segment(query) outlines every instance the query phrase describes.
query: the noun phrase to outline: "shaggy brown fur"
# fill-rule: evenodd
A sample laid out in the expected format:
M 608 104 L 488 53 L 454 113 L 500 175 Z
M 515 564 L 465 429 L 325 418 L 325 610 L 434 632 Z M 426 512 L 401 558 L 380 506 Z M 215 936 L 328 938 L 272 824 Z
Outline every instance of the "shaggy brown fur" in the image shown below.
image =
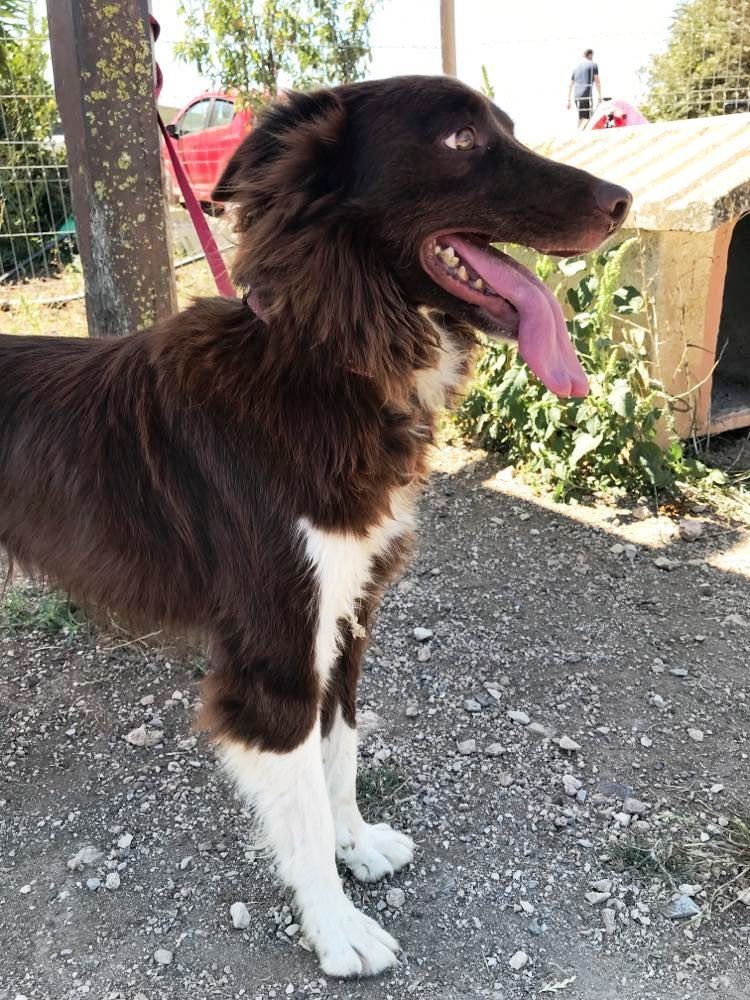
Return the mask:
M 579 246 L 594 226 L 598 242 L 610 223 L 596 206 L 594 177 L 544 160 L 515 142 L 507 116 L 451 79 L 406 78 L 301 95 L 273 108 L 234 156 L 215 195 L 237 201 L 240 241 L 233 272 L 238 285 L 251 285 L 262 309 L 262 321 L 240 301 L 206 299 L 155 328 L 118 341 L 0 337 L 0 542 L 20 565 L 44 572 L 70 590 L 138 618 L 201 628 L 210 638 L 215 675 L 208 685 L 206 717 L 214 729 L 277 750 L 294 745 L 309 728 L 322 700 L 310 658 L 315 592 L 291 528 L 302 516 L 320 528 L 364 532 L 384 515 L 393 489 L 422 479 L 434 415 L 425 411 L 415 393 L 415 375 L 438 364 L 440 349 L 436 329 L 417 307 L 434 309 L 468 357 L 473 310 L 438 288 L 418 265 L 418 247 L 429 234 L 448 227 L 489 230 L 499 238 L 543 246 Z M 464 115 L 494 133 L 483 164 L 438 155 L 428 160 L 424 149 Z M 345 698 L 353 716 L 352 691 Z

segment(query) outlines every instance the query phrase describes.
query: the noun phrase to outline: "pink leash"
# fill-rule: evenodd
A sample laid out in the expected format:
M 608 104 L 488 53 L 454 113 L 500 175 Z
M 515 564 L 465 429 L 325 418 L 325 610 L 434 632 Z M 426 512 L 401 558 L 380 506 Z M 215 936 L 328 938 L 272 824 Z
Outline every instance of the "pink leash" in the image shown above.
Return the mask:
M 225 297 L 236 298 L 237 294 L 228 274 L 223 258 L 197 198 L 191 186 L 173 141 L 157 109 L 158 124 L 166 146 L 186 207 L 194 226 L 219 293 Z M 153 92 L 157 101 L 163 85 L 163 75 L 158 63 L 155 63 L 155 87 Z M 150 15 L 149 19 L 154 42 L 159 36 L 160 26 L 154 17 Z

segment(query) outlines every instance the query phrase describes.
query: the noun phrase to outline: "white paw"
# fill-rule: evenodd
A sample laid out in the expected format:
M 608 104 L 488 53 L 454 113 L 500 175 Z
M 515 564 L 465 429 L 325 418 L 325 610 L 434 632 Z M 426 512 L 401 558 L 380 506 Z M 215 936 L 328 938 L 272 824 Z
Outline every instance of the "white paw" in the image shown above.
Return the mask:
M 349 843 L 339 844 L 336 856 L 349 867 L 355 878 L 365 882 L 373 882 L 395 873 L 413 860 L 415 844 L 409 837 L 393 829 L 386 823 L 372 825 L 363 823 L 360 828 L 356 837 Z
M 398 964 L 397 955 L 400 949 L 397 941 L 375 921 L 359 911 L 345 898 L 331 907 L 322 908 L 314 913 L 304 913 L 302 920 L 306 937 L 317 953 L 323 972 L 333 977 L 344 977 L 376 975 Z

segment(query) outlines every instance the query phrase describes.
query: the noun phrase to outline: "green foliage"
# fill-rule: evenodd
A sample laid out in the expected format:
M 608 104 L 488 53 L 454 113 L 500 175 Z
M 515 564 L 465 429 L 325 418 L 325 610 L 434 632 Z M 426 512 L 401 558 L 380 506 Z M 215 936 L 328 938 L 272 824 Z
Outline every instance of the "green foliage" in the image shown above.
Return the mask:
M 668 120 L 725 114 L 725 104 L 750 98 L 750 3 L 746 0 L 682 0 L 676 10 L 666 51 L 652 57 L 648 70 L 649 94 L 644 113 L 650 120 Z
M 79 630 L 83 621 L 77 608 L 64 596 L 56 592 L 49 592 L 34 588 L 24 588 L 14 587 L 8 591 L 0 607 L 0 627 L 12 631 L 21 631 L 25 630 L 40 631 L 47 635 L 72 634 Z
M 179 0 L 178 9 L 184 21 L 185 39 L 175 48 L 179 57 L 194 64 L 220 87 L 235 88 L 246 101 L 256 104 L 276 95 L 280 80 L 299 88 L 348 82 L 362 78 L 370 56 L 369 41 L 370 20 L 377 0 Z
M 495 91 L 489 77 L 486 65 L 482 64 L 481 67 L 481 82 L 480 89 L 483 94 L 491 100 L 495 101 Z
M 566 295 L 574 315 L 568 326 L 590 381 L 590 394 L 583 400 L 562 400 L 547 390 L 520 360 L 513 344 L 489 343 L 477 366 L 476 377 L 455 417 L 460 430 L 488 449 L 501 451 L 551 488 L 559 500 L 574 494 L 616 489 L 657 490 L 673 487 L 677 480 L 691 473 L 701 474 L 703 467 L 687 459 L 678 441 L 661 448 L 656 438 L 664 415 L 662 387 L 653 379 L 647 352 L 647 330 L 631 319 L 644 311 L 643 298 L 635 288 L 621 286 L 622 261 L 634 241 L 630 240 L 593 258 L 558 261 L 540 257 L 536 270 L 547 283 L 575 276 L 577 282 Z
M 16 21 L 6 26 L 2 40 L 4 53 L 0 65 L 0 97 L 3 112 L 0 116 L 0 170 L 6 181 L 0 189 L 0 273 L 14 269 L 36 255 L 58 263 L 59 255 L 54 238 L 44 234 L 57 232 L 70 213 L 70 199 L 64 150 L 54 146 L 50 138 L 58 116 L 52 85 L 47 81 L 46 25 L 31 13 L 23 25 Z

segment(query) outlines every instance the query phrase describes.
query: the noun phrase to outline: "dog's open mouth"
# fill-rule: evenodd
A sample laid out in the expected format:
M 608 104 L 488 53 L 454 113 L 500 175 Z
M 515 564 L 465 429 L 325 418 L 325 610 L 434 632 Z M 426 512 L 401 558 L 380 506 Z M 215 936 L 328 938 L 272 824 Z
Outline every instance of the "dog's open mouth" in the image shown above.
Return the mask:
M 445 233 L 428 239 L 422 247 L 422 264 L 429 276 L 446 291 L 483 312 L 489 324 L 517 338 L 520 355 L 545 386 L 560 397 L 582 397 L 588 394 L 588 380 L 573 347 L 560 306 L 551 291 L 531 272 L 513 259 L 472 234 Z

